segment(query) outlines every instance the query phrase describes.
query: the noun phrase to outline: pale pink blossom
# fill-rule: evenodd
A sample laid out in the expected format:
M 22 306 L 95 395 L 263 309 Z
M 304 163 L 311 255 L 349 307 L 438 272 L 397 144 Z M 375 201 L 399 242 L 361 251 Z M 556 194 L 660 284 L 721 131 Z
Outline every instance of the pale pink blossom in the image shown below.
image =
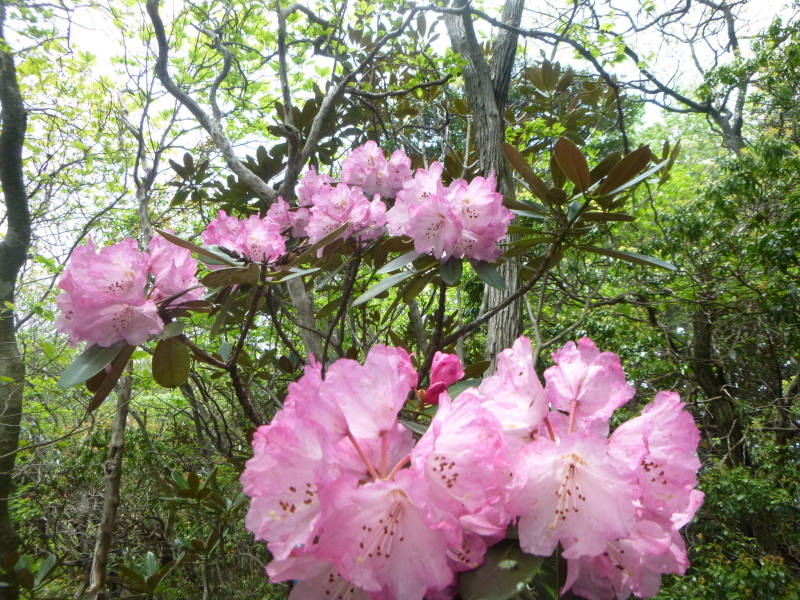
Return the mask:
M 312 206 L 313 196 L 319 193 L 322 186 L 333 184 L 334 180 L 330 175 L 317 173 L 316 169 L 312 166 L 306 171 L 301 179 L 297 188 L 297 194 L 300 207 Z
M 258 263 L 273 261 L 285 253 L 285 240 L 281 234 L 281 225 L 269 216 L 262 218 L 256 215 L 252 215 L 247 219 L 241 220 L 228 216 L 224 211 L 220 210 L 217 217 L 211 221 L 202 234 L 203 241 L 207 245 L 219 245 L 245 256 Z
M 683 540 L 669 520 L 665 520 L 645 511 L 640 511 L 639 519 L 627 538 L 608 542 L 607 548 L 601 555 L 568 560 L 568 576 L 562 592 L 569 590 L 590 600 L 625 599 L 632 593 L 641 598 L 652 598 L 660 590 L 661 576 L 665 574 L 683 574 L 688 566 L 688 558 Z
M 415 172 L 414 177 L 406 181 L 402 190 L 398 191 L 394 205 L 387 213 L 387 227 L 390 234 L 396 236 L 406 234 L 406 229 L 409 218 L 409 209 L 413 206 L 417 206 L 423 204 L 428 196 L 434 194 L 442 187 L 441 178 L 443 171 L 443 165 L 437 161 L 432 163 L 429 170 L 419 169 Z
M 627 383 L 618 356 L 610 352 L 600 352 L 590 338 L 581 338 L 577 344 L 570 342 L 551 355 L 555 364 L 544 372 L 546 382 L 545 393 L 548 401 L 557 409 L 568 412 L 579 430 L 588 422 L 596 420 L 607 422 L 614 410 L 628 401 L 635 393 L 634 388 Z
M 176 306 L 186 301 L 202 299 L 206 289 L 200 286 L 196 276 L 197 270 L 197 263 L 189 250 L 177 246 L 160 236 L 154 236 L 151 240 L 149 245 L 150 255 L 148 268 L 154 279 L 154 288 L 151 294 L 151 299 L 157 302 L 176 294 L 182 294 L 171 303 Z
M 291 237 L 298 238 L 307 236 L 306 228 L 310 214 L 309 209 L 303 207 L 297 208 L 293 208 L 281 197 L 279 197 L 270 207 L 267 212 L 267 216 L 279 225 L 281 232 L 291 228 Z
M 285 239 L 281 236 L 281 226 L 269 217 L 260 218 L 256 215 L 251 215 L 248 219 L 241 222 L 239 249 L 253 261 L 260 263 L 273 261 L 285 253 Z
M 147 281 L 148 256 L 139 250 L 136 240 L 126 238 L 115 244 L 103 247 L 98 251 L 93 241 L 90 237 L 86 245 L 75 248 L 70 258 L 68 266 L 58 283 L 59 288 L 71 294 L 73 300 L 89 305 L 102 306 L 112 303 L 122 303 L 136 305 L 143 303 Z
M 626 467 L 608 454 L 606 440 L 572 433 L 555 442 L 543 437 L 528 445 L 519 452 L 512 467 L 514 480 L 506 507 L 512 516 L 519 516 L 520 546 L 528 553 L 547 556 L 551 554 L 559 542 L 565 549 L 563 555 L 567 558 L 595 556 L 605 551 L 608 541 L 626 538 L 635 524 L 634 500 L 638 491 L 636 478 Z
M 322 239 L 344 224 L 349 225 L 341 237 L 346 238 L 362 231 L 361 239 L 370 239 L 382 235 L 386 221 L 384 204 L 376 198 L 370 202 L 359 187 L 340 184 L 336 186 L 322 185 L 313 197 L 307 229 L 310 243 L 314 243 Z M 319 249 L 318 255 L 321 256 L 323 249 Z
M 107 347 L 123 340 L 132 345 L 139 345 L 145 342 L 149 336 L 160 333 L 163 329 L 163 324 L 157 313 L 156 303 L 146 297 L 145 288 L 147 280 L 148 255 L 140 252 L 136 240 L 126 239 L 116 244 L 104 247 L 99 252 L 90 237 L 85 246 L 76 248 L 58 284 L 63 291 L 56 299 L 61 312 L 55 324 L 57 330 L 70 336 L 70 344 L 75 347 L 81 340 Z
M 204 245 L 218 245 L 229 249 L 239 251 L 241 227 L 239 219 L 228 215 L 222 210 L 219 210 L 216 218 L 211 220 L 201 235 Z
M 429 428 L 411 452 L 412 465 L 423 474 L 429 485 L 429 494 L 435 508 L 456 518 L 477 513 L 485 507 L 494 504 L 503 497 L 505 486 L 509 483 L 508 470 L 503 455 L 503 437 L 500 423 L 481 403 L 478 398 L 466 398 L 453 403 L 445 392 L 441 397 L 437 412 Z
M 424 203 L 411 206 L 408 211 L 408 220 L 403 233 L 414 239 L 414 249 L 420 254 L 431 254 L 440 260 L 445 255 L 447 250 L 451 250 L 460 237 L 462 228 L 457 216 L 453 212 L 447 199 L 439 195 L 430 195 Z
M 487 180 L 479 176 L 469 183 L 464 180 L 456 180 L 446 187 L 441 182 L 442 166 L 435 162 L 429 171 L 419 170 L 414 179 L 406 182 L 404 189 L 398 193 L 394 207 L 387 213 L 388 229 L 392 235 L 406 235 L 414 239 L 416 252 L 430 253 L 437 258 L 450 257 L 465 257 L 476 260 L 494 261 L 503 253 L 497 244 L 506 234 L 508 225 L 515 215 L 502 205 L 503 195 L 497 192 L 494 172 Z
M 247 463 L 241 478 L 244 492 L 253 499 L 245 520 L 247 528 L 255 534 L 257 539 L 268 541 L 270 550 L 277 559 L 286 558 L 294 547 L 310 543 L 316 531 L 316 522 L 320 513 L 316 471 L 323 467 L 323 441 L 313 424 L 303 420 L 290 412 L 270 425 L 260 427 L 253 435 L 254 456 Z
M 389 480 L 369 482 L 360 486 L 329 486 L 320 529 L 317 556 L 333 564 L 347 580 L 369 592 L 385 591 L 388 597 L 397 600 L 421 600 L 428 589 L 440 589 L 448 586 L 454 577 L 446 559 L 448 536 L 445 529 L 431 527 L 420 507 L 426 503 L 426 486 L 421 476 L 407 468 L 398 472 L 393 482 Z
M 411 178 L 411 161 L 401 149 L 396 150 L 388 161 L 385 157 L 383 151 L 374 141 L 369 141 L 352 151 L 342 163 L 341 181 L 345 184 L 359 186 L 368 197 L 377 194 L 386 198 L 394 198 L 398 191 L 402 189 L 406 181 Z
M 497 418 L 501 425 L 509 452 L 516 452 L 532 440 L 548 413 L 548 407 L 543 387 L 533 367 L 531 343 L 528 338 L 522 336 L 515 341 L 512 348 L 502 351 L 498 359 L 497 368 L 494 374 L 485 378 L 476 392 L 466 391 L 460 397 L 474 393 L 480 397 L 483 406 Z
M 646 507 L 668 517 L 676 513 L 688 513 L 691 504 L 694 512 L 699 507 L 697 493 L 694 489 L 697 483 L 696 471 L 701 467 L 696 451 L 701 436 L 691 414 L 686 411 L 676 392 L 661 391 L 656 395 L 653 403 L 647 405 L 640 416 L 629 420 L 619 426 L 612 435 L 609 442 L 609 452 L 623 462 L 637 474 L 641 488 L 641 502 Z

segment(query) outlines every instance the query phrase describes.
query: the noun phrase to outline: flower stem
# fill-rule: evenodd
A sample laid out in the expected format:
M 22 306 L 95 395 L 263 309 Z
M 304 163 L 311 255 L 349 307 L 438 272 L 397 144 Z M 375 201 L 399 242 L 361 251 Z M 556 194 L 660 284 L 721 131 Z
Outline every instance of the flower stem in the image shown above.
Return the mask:
M 381 432 L 381 478 L 386 479 L 387 470 L 388 448 L 388 441 L 387 432 Z
M 378 474 L 361 447 L 360 446 L 355 438 L 349 430 L 346 435 L 350 440 L 354 446 L 360 458 L 361 458 L 368 470 L 368 471 L 375 481 L 378 481 L 380 478 Z
M 389 480 L 393 480 L 398 471 L 404 467 L 405 465 L 409 463 L 411 458 L 410 454 L 403 457 L 391 471 L 388 477 Z

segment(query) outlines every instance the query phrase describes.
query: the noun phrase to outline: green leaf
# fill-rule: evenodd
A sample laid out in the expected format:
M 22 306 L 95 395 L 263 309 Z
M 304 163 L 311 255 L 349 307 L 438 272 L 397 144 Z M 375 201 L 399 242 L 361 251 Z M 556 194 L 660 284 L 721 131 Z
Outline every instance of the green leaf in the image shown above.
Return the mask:
M 220 261 L 231 266 L 238 266 L 238 264 L 231 258 L 219 253 L 214 252 L 210 250 L 187 241 L 160 229 L 154 228 L 157 233 L 172 243 L 178 246 L 189 250 L 199 255 L 210 259 L 214 261 Z
M 283 277 L 277 278 L 273 281 L 278 282 L 283 282 L 299 277 L 309 274 L 317 272 L 321 270 L 320 268 L 301 269 L 293 267 L 286 272 L 291 273 Z
M 472 387 L 478 387 L 481 383 L 483 379 L 477 378 L 472 379 L 464 379 L 452 385 L 448 388 L 448 394 L 452 400 L 454 399 L 464 391 Z
M 481 280 L 485 283 L 499 290 L 506 290 L 506 283 L 501 274 L 497 271 L 493 265 L 485 261 L 479 261 L 470 259 L 470 263 L 472 267 Z
M 189 485 L 182 473 L 175 469 L 173 469 L 171 473 L 171 477 L 174 482 L 180 486 L 180 488 L 188 490 L 189 489 Z
M 464 369 L 464 377 L 468 379 L 468 380 L 473 379 L 481 375 L 488 369 L 491 364 L 491 361 L 482 361 L 471 364 Z
M 546 196 L 547 186 L 533 171 L 525 159 L 519 151 L 508 143 L 503 143 L 504 154 L 512 166 L 522 177 L 529 187 L 532 193 L 541 200 L 546 202 Z
M 655 165 L 651 168 L 643 173 L 617 188 L 603 195 L 612 196 L 621 192 L 635 185 L 651 176 L 651 175 L 665 166 L 668 161 L 664 161 Z
M 516 540 L 504 540 L 488 549 L 483 564 L 474 570 L 461 573 L 458 579 L 458 591 L 463 600 L 507 600 L 526 590 L 527 585 L 537 573 L 543 561 L 543 557 L 534 556 L 524 553 Z
M 425 424 L 416 422 L 399 419 L 400 424 L 401 424 L 414 433 L 420 435 L 424 435 L 429 428 L 429 424 Z
M 97 388 L 87 407 L 87 413 L 90 413 L 99 407 L 111 392 L 119 380 L 136 347 L 126 343 L 121 350 L 111 363 L 111 368 Z
M 70 364 L 64 371 L 58 381 L 58 388 L 65 389 L 84 382 L 102 370 L 115 358 L 119 355 L 122 348 L 128 344 L 123 340 L 109 347 L 102 347 L 94 344 L 86 348 L 83 353 Z
M 188 347 L 175 338 L 168 338 L 159 342 L 155 349 L 152 360 L 152 372 L 155 382 L 165 388 L 176 388 L 187 380 L 191 369 L 191 359 Z
M 144 566 L 144 575 L 148 578 L 158 573 L 160 569 L 160 565 L 158 560 L 152 551 L 148 551 L 145 557 Z
M 576 199 L 571 202 L 568 207 L 567 216 L 567 223 L 573 223 L 583 206 L 583 203 L 580 199 Z
M 55 360 L 58 356 L 59 353 L 57 347 L 53 344 L 47 341 L 43 341 L 40 343 L 40 347 L 45 356 L 50 360 Z
M 444 283 L 449 286 L 455 285 L 460 281 L 463 270 L 463 259 L 451 257 L 445 261 L 444 258 L 440 264 L 439 273 Z
M 598 222 L 632 222 L 636 220 L 636 218 L 630 215 L 622 213 L 608 213 L 592 211 L 586 211 L 581 216 L 581 221 Z
M 357 306 L 366 302 L 383 292 L 418 273 L 418 271 L 406 271 L 392 275 L 382 280 L 373 286 L 355 300 L 352 304 L 352 306 Z
M 55 554 L 50 554 L 41 565 L 37 571 L 35 577 L 35 583 L 34 587 L 39 586 L 49 573 L 55 565 L 57 560 Z
M 256 263 L 251 263 L 246 267 L 224 268 L 213 271 L 201 279 L 201 283 L 210 288 L 214 288 L 225 287 L 231 285 L 243 284 L 256 285 L 260 279 L 261 269 Z
M 409 264 L 418 258 L 419 254 L 413 250 L 394 259 L 376 271 L 377 274 L 385 274 L 401 268 Z
M 185 323 L 178 321 L 173 321 L 164 326 L 161 334 L 158 335 L 159 339 L 165 339 L 183 334 Z M 141 356 L 137 356 L 136 358 L 141 358 Z
M 334 314 L 334 313 L 340 306 L 343 300 L 343 296 L 339 296 L 321 308 L 316 314 L 316 319 L 324 319 Z
M 623 158 L 619 152 L 614 152 L 606 157 L 591 170 L 590 177 L 591 184 L 593 185 L 608 175 L 612 168 Z
M 577 246 L 578 249 L 600 255 L 626 261 L 632 263 L 647 266 L 653 266 L 663 268 L 672 271 L 677 271 L 677 267 L 671 263 L 657 258 L 642 254 L 619 250 L 598 248 L 589 246 Z

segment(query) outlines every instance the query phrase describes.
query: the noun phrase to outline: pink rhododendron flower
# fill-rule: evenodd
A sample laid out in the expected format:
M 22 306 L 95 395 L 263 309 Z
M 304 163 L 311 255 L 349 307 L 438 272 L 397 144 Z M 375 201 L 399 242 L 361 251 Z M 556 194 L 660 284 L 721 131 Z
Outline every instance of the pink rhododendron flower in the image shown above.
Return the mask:
M 141 345 L 151 335 L 160 333 L 163 329 L 163 324 L 157 313 L 155 302 L 146 298 L 145 289 L 147 280 L 148 256 L 138 250 L 137 241 L 128 238 L 116 244 L 104 247 L 99 252 L 90 237 L 85 246 L 76 248 L 57 286 L 65 292 L 56 297 L 61 313 L 55 323 L 57 330 L 70 336 L 70 344 L 75 347 L 81 340 L 107 347 L 123 340 L 132 345 Z
M 318 174 L 313 166 L 306 171 L 301 179 L 297 188 L 297 194 L 300 207 L 311 206 L 315 195 L 319 193 L 320 189 L 325 185 L 333 184 L 335 181 L 332 177 L 326 174 Z
M 548 408 L 544 390 L 533 367 L 531 343 L 528 338 L 521 336 L 514 344 L 512 348 L 504 350 L 499 357 L 496 371 L 493 375 L 484 379 L 476 392 L 468 390 L 461 395 L 465 398 L 474 393 L 479 396 L 484 407 L 492 413 L 500 422 L 506 441 L 507 450 L 512 453 L 517 451 L 532 440 L 548 413 Z
M 514 480 L 506 507 L 511 514 L 519 516 L 520 546 L 528 553 L 549 556 L 560 542 L 565 549 L 563 555 L 567 558 L 597 555 L 605 551 L 608 541 L 626 538 L 635 524 L 634 500 L 637 490 L 636 476 L 608 454 L 606 440 L 572 433 L 555 442 L 543 437 L 521 449 L 512 467 Z
M 432 195 L 427 198 L 425 202 L 410 207 L 408 211 L 409 218 L 403 233 L 414 239 L 414 249 L 420 254 L 430 253 L 437 258 L 442 258 L 447 250 L 452 248 L 459 238 L 461 233 L 461 225 L 446 198 L 438 195 Z
M 628 401 L 635 393 L 634 388 L 627 383 L 618 356 L 610 352 L 600 352 L 592 340 L 582 337 L 578 343 L 568 342 L 564 347 L 553 353 L 553 360 L 556 364 L 545 371 L 544 376 L 547 383 L 545 393 L 548 401 L 557 409 L 568 412 L 580 430 L 585 423 L 596 420 L 607 422 L 614 410 Z
M 406 181 L 402 190 L 398 191 L 393 208 L 387 214 L 387 227 L 390 234 L 397 236 L 406 234 L 406 229 L 409 218 L 409 209 L 413 206 L 417 206 L 423 204 L 428 196 L 435 194 L 442 187 L 441 178 L 443 171 L 443 165 L 437 161 L 432 163 L 429 170 L 418 169 L 413 178 Z
M 240 235 L 241 229 L 240 222 L 237 218 L 227 215 L 223 210 L 219 210 L 216 218 L 211 220 L 201 235 L 204 245 L 218 245 L 229 249 L 238 251 L 240 243 Z
M 336 186 L 323 185 L 313 197 L 307 229 L 309 240 L 312 244 L 325 237 L 344 224 L 348 225 L 342 237 L 347 238 L 359 232 L 360 239 L 373 239 L 382 235 L 386 220 L 386 206 L 376 197 L 370 202 L 359 187 L 340 184 Z M 323 250 L 321 248 L 317 255 L 321 256 Z
M 521 549 L 532 554 L 550 555 L 560 543 L 570 568 L 565 589 L 596 600 L 655 595 L 663 573 L 682 573 L 689 563 L 678 529 L 688 521 L 702 502 L 702 493 L 695 490 L 697 429 L 676 393 L 661 392 L 640 416 L 621 425 L 608 439 L 608 416 L 631 395 L 615 354 L 599 352 L 590 339 L 568 344 L 554 354 L 556 366 L 548 370 L 547 384 L 556 410 L 549 411 L 546 394 L 533 368 L 531 343 L 523 336 L 499 357 L 496 373 L 451 401 L 445 388 L 464 376 L 459 359 L 453 355 L 436 354 L 431 371 L 431 389 L 438 385 L 439 407 L 419 441 L 397 418 L 418 381 L 409 356 L 402 348 L 374 347 L 363 364 L 345 359 L 334 362 L 323 376 L 323 367 L 312 359 L 299 382 L 290 384 L 284 407 L 269 426 L 261 427 L 253 439 L 254 454 L 241 478 L 246 492 L 253 500 L 246 521 L 248 529 L 267 541 L 274 558 L 267 569 L 273 581 L 299 580 L 291 599 L 325 599 L 333 595 L 361 600 L 414 600 L 452 597 L 457 573 L 480 566 L 488 546 L 504 538 L 509 520 L 516 517 Z
M 281 225 L 270 217 L 259 218 L 256 214 L 245 220 L 241 220 L 228 216 L 224 211 L 220 210 L 217 217 L 211 221 L 202 234 L 204 245 L 219 245 L 239 253 L 258 263 L 273 261 L 285 253 L 285 240 L 281 234 Z
M 426 502 L 426 491 L 421 475 L 411 469 L 403 469 L 391 480 L 369 482 L 360 486 L 330 486 L 325 510 L 320 529 L 318 557 L 333 563 L 345 579 L 370 592 L 385 591 L 389 599 L 421 599 L 428 588 L 441 589 L 450 584 L 454 576 L 446 561 L 448 538 L 445 530 L 433 527 L 425 518 L 422 508 Z
M 494 173 L 487 179 L 476 177 L 470 184 L 463 180 L 456 180 L 447 188 L 441 182 L 442 166 L 435 162 L 429 171 L 419 170 L 413 180 L 409 181 L 398 195 L 394 207 L 387 213 L 388 229 L 394 235 L 408 235 L 414 239 L 416 252 L 431 253 L 437 258 L 454 256 L 487 261 L 495 261 L 502 252 L 497 244 L 506 234 L 508 225 L 515 215 L 502 205 L 503 196 L 497 192 Z
M 281 236 L 281 226 L 269 217 L 260 218 L 256 215 L 251 215 L 248 219 L 241 222 L 240 237 L 240 247 L 242 252 L 254 261 L 259 263 L 273 261 L 285 253 L 285 239 Z
M 668 517 L 676 513 L 686 513 L 692 504 L 692 514 L 699 507 L 697 494 L 702 494 L 693 489 L 697 483 L 696 473 L 700 466 L 699 458 L 695 455 L 700 438 L 700 434 L 692 416 L 685 410 L 678 393 L 662 391 L 655 395 L 654 402 L 646 406 L 641 415 L 622 424 L 615 430 L 609 441 L 609 452 L 623 462 L 637 474 L 641 488 L 641 501 L 644 506 Z
M 306 229 L 310 215 L 309 209 L 302 207 L 293 209 L 282 197 L 279 197 L 270 207 L 267 212 L 267 216 L 279 225 L 281 232 L 291 228 L 291 236 L 295 238 L 306 237 Z
M 401 149 L 396 150 L 388 160 L 385 157 L 383 151 L 374 141 L 369 141 L 352 151 L 342 163 L 341 181 L 347 185 L 358 186 L 369 196 L 377 194 L 386 198 L 394 198 L 398 191 L 402 190 L 405 182 L 411 178 L 411 161 Z
M 562 592 L 569 590 L 590 600 L 610 600 L 627 597 L 632 593 L 641 598 L 651 598 L 659 592 L 662 574 L 683 574 L 688 566 L 688 559 L 683 541 L 677 530 L 673 528 L 671 522 L 640 511 L 640 517 L 628 538 L 609 542 L 606 551 L 594 557 L 568 560 L 568 576 Z
M 197 262 L 192 256 L 189 250 L 175 245 L 160 236 L 154 236 L 149 243 L 150 257 L 148 266 L 149 272 L 154 276 L 154 287 L 151 297 L 156 303 L 173 295 L 179 294 L 199 285 L 196 275 L 197 271 Z M 206 289 L 198 286 L 197 288 L 181 295 L 172 302 L 175 306 L 187 301 L 202 299 Z
M 442 405 L 431 426 L 415 447 L 412 433 L 398 422 L 397 415 L 417 383 L 417 375 L 405 350 L 377 345 L 370 351 L 363 365 L 345 358 L 333 363 L 323 377 L 321 364 L 311 361 L 299 382 L 291 384 L 284 406 L 270 425 L 261 427 L 253 439 L 254 454 L 241 478 L 245 491 L 253 500 L 245 524 L 260 539 L 266 539 L 275 559 L 268 569 L 273 580 L 294 579 L 305 581 L 302 597 L 325 597 L 310 590 L 312 578 L 324 590 L 337 590 L 356 597 L 364 591 L 372 598 L 419 600 L 427 593 L 441 593 L 454 583 L 455 572 L 480 565 L 487 545 L 480 537 L 485 531 L 496 537 L 509 520 L 501 508 L 509 473 L 503 458 L 503 438 L 499 422 L 476 401 L 453 404 L 445 394 Z M 459 373 L 445 358 L 448 379 Z

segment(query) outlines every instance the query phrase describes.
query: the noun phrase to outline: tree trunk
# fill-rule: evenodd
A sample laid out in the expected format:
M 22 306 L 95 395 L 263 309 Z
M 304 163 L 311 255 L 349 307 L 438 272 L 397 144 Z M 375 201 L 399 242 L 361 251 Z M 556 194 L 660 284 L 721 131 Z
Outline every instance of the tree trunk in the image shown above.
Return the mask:
M 14 311 L 6 307 L 14 302 L 16 281 L 20 271 L 26 260 L 31 234 L 31 221 L 23 175 L 22 150 L 26 132 L 27 116 L 17 82 L 15 65 L 4 36 L 6 6 L 4 1 L 0 0 L 0 119 L 2 126 L 0 133 L 0 179 L 6 211 L 7 232 L 0 245 L 0 377 L 4 378 L 0 386 L 0 564 L 4 563 L 6 556 L 17 550 L 19 542 L 8 501 L 13 495 L 13 472 L 18 448 L 25 374 L 25 367 L 17 345 Z M 11 580 L 7 586 L 0 587 L 0 600 L 15 600 L 19 595 L 18 582 Z
M 124 448 L 124 438 L 132 391 L 132 376 L 124 375 L 117 387 L 117 400 L 109 447 L 108 459 L 105 464 L 105 490 L 101 521 L 97 532 L 95 549 L 91 573 L 89 596 L 91 600 L 105 600 L 108 560 L 120 499 L 120 489 Z
M 724 441 L 726 450 L 725 463 L 731 466 L 747 464 L 747 450 L 742 423 L 738 418 L 734 404 L 728 392 L 724 374 L 713 358 L 714 307 L 710 302 L 701 300 L 698 304 L 693 320 L 693 337 L 691 365 L 692 373 L 709 401 L 706 405 L 712 424 L 716 429 L 720 439 Z
M 502 146 L 505 138 L 505 124 L 503 116 L 517 44 L 517 36 L 506 30 L 499 31 L 493 46 L 492 66 L 486 61 L 472 25 L 472 19 L 468 14 L 458 15 L 446 15 L 445 20 L 453 48 L 467 60 L 463 73 L 466 93 L 473 118 L 476 146 L 482 173 L 488 177 L 494 170 L 497 178 L 499 191 L 512 199 L 515 195 L 515 187 L 512 173 L 504 155 Z M 498 354 L 504 349 L 510 347 L 521 332 L 522 305 L 520 298 L 489 321 L 485 357 L 493 362 L 489 373 L 494 371 Z M 489 286 L 487 296 L 487 307 L 491 308 L 515 292 L 519 286 L 516 268 L 512 264 L 505 262 L 498 267 L 508 286 L 504 292 Z M 515 26 L 519 26 L 524 0 L 507 0 L 503 13 L 503 22 Z M 469 5 L 467 0 L 455 0 L 454 6 L 458 8 Z

